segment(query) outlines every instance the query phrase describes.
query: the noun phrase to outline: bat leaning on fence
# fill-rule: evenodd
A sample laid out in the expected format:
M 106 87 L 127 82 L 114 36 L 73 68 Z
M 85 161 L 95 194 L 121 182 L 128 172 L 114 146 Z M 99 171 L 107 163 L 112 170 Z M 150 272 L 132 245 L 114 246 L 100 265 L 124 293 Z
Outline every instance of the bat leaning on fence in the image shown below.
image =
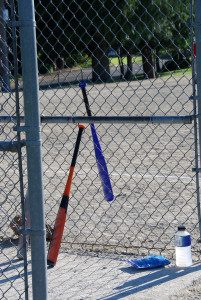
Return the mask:
M 47 260 L 47 264 L 52 267 L 56 265 L 62 238 L 66 219 L 68 203 L 69 203 L 69 199 L 71 187 L 73 176 L 74 170 L 76 163 L 77 158 L 82 134 L 85 128 L 86 127 L 82 125 L 78 125 L 79 129 L 75 146 L 69 173 L 67 181 L 63 195 L 59 208 L 54 227 L 52 238 L 49 247 L 48 255 Z
M 108 201 L 113 201 L 114 197 L 111 184 L 107 167 L 105 160 L 99 141 L 96 131 L 95 126 L 92 122 L 90 125 L 92 134 L 94 147 L 97 164 L 98 170 L 102 185 L 105 199 Z M 85 86 L 86 88 L 86 84 L 87 83 L 83 82 L 79 84 L 79 86 L 82 91 L 84 103 L 85 103 L 87 114 L 88 116 L 92 116 L 86 91 Z

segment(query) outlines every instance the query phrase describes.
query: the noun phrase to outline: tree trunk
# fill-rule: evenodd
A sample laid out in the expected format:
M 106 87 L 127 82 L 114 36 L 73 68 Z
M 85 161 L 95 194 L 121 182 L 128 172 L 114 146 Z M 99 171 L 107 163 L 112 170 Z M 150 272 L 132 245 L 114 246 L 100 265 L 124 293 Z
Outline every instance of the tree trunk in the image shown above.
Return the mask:
M 153 62 L 152 53 L 151 49 L 146 43 L 142 48 L 141 53 L 142 51 L 142 55 L 143 69 L 145 78 L 155 78 L 155 74 Z
M 156 57 L 155 55 L 156 59 L 156 72 L 159 73 L 160 73 L 161 69 L 160 67 L 159 56 L 159 51 L 160 50 L 156 49 Z
M 105 41 L 102 37 L 101 35 L 96 33 L 93 37 L 93 41 L 91 50 L 92 52 L 92 81 L 94 82 L 103 81 L 101 82 L 106 82 L 110 80 L 111 79 L 110 75 L 109 60 L 107 53 L 107 45 Z
M 118 59 L 120 70 L 120 78 L 123 79 L 124 79 L 124 66 L 123 59 L 122 48 L 120 48 L 120 50 L 119 54 Z
M 120 70 L 120 78 L 123 79 L 124 77 L 124 69 L 123 58 L 122 57 L 118 57 L 118 59 Z
M 131 80 L 133 75 L 132 69 L 133 67 L 132 60 L 132 56 L 129 52 L 127 55 L 127 71 L 125 75 L 125 79 L 127 80 Z

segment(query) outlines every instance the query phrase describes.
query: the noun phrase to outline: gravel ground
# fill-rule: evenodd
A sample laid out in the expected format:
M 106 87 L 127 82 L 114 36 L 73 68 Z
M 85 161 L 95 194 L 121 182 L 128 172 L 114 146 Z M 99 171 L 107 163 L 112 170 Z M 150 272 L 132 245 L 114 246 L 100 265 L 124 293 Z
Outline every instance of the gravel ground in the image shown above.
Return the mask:
M 199 263 L 199 244 L 195 243 L 199 235 L 197 216 L 196 179 L 192 169 L 195 165 L 194 158 L 194 139 L 193 124 L 125 124 L 95 124 L 108 165 L 115 199 L 111 204 L 104 201 L 101 185 L 98 176 L 89 126 L 85 130 L 76 167 L 76 173 L 73 181 L 64 238 L 57 266 L 47 270 L 49 299 L 70 299 L 74 300 L 89 299 L 152 299 L 174 297 L 188 297 L 189 293 L 196 295 L 199 290 L 201 271 Z M 192 102 L 188 100 L 192 93 L 191 79 L 187 76 L 176 78 L 172 77 L 126 83 L 111 83 L 104 85 L 87 86 L 92 112 L 96 115 L 123 116 L 127 115 L 140 116 L 156 115 L 181 116 L 192 114 L 193 109 Z M 65 184 L 71 160 L 74 143 L 77 133 L 77 126 L 73 124 L 43 124 L 42 128 L 45 211 L 49 222 L 53 225 Z M 1 207 L 0 214 L 2 243 L 1 244 L 2 294 L 9 299 L 17 299 L 23 291 L 23 264 L 16 260 L 15 242 L 5 244 L 5 240 L 12 235 L 8 225 L 9 218 L 19 210 L 20 203 L 13 186 L 18 184 L 17 155 L 5 156 L 1 163 Z M 77 86 L 58 89 L 40 90 L 41 113 L 47 116 L 67 116 L 71 115 L 84 116 L 85 112 L 81 92 Z M 184 270 L 174 267 L 174 235 L 179 223 L 185 223 L 192 237 L 192 246 L 195 265 Z M 126 258 L 160 253 L 171 260 L 172 264 L 164 269 L 151 271 L 137 272 L 127 265 Z M 13 106 L 13 99 L 8 99 L 1 114 L 10 113 Z M 12 132 L 12 123 L 9 130 L 4 132 L 6 137 Z M 71 244 L 78 245 L 73 252 Z M 91 254 L 85 249 L 91 246 Z M 22 163 L 26 164 L 26 154 Z M 26 166 L 24 172 L 26 182 Z M 31 269 L 29 275 L 31 283 Z
M 201 299 L 201 278 L 197 279 L 199 280 L 194 280 L 192 284 L 184 289 L 183 289 L 174 295 L 170 296 L 170 299 L 173 300 L 181 300 L 179 299 L 188 300 L 196 300 Z

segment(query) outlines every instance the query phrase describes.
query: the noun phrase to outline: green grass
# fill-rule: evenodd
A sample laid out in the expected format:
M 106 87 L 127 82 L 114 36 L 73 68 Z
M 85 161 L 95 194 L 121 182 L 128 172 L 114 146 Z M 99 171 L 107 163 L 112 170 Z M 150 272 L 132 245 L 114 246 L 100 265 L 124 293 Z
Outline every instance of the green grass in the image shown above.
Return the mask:
M 89 57 L 87 57 L 83 62 L 79 63 L 78 64 L 73 66 L 72 68 L 91 68 L 92 66 L 92 59 Z M 118 57 L 110 57 L 109 60 L 110 66 L 112 66 L 119 65 L 119 61 Z M 140 63 L 138 64 L 142 63 L 142 57 L 140 56 L 135 56 L 137 57 L 133 57 L 132 60 L 133 63 Z M 127 57 L 123 57 L 123 63 L 126 64 L 127 64 Z M 49 71 L 51 73 L 53 73 L 53 68 L 51 65 Z
M 174 76 L 174 77 L 178 76 L 187 75 L 191 75 L 192 71 L 191 68 L 186 68 L 188 69 L 182 69 L 171 71 L 161 72 L 157 74 L 157 77 L 167 77 Z M 84 62 L 77 65 L 76 67 L 81 68 L 91 68 L 92 66 L 92 59 L 89 57 L 88 56 Z M 110 63 L 110 67 L 111 66 L 119 65 L 119 61 L 118 57 L 111 57 L 109 59 Z M 141 64 L 142 62 L 142 57 L 140 56 L 134 56 L 136 57 L 132 57 L 132 62 Z M 141 80 L 143 77 L 143 75 L 139 74 L 141 75 L 137 75 L 133 76 L 133 80 L 135 80 L 139 77 Z M 127 56 L 123 57 L 123 63 L 126 64 L 127 64 Z M 53 68 L 52 67 L 50 71 L 51 73 L 53 72 Z
M 110 65 L 118 65 L 119 63 L 118 57 L 114 57 L 110 58 Z M 142 63 L 142 57 L 138 56 L 140 57 L 133 57 L 132 60 L 133 64 L 134 62 L 137 63 Z M 126 64 L 127 64 L 127 57 L 123 57 L 123 63 Z
M 88 68 L 92 66 L 92 60 L 89 56 L 86 61 L 87 61 L 87 63 L 85 62 L 81 64 L 77 65 L 77 67 L 84 68 Z M 119 65 L 119 61 L 118 57 L 111 57 L 110 59 L 109 57 L 110 65 L 110 66 Z M 133 57 L 132 60 L 133 63 L 142 63 L 142 57 L 138 56 L 137 57 Z M 123 57 L 123 63 L 126 64 L 127 64 L 127 57 Z
M 173 77 L 185 75 L 190 75 L 192 74 L 192 70 L 191 68 L 187 68 L 185 69 L 181 69 L 167 72 L 163 72 L 159 73 L 159 76 L 162 77 L 166 77 L 175 76 Z

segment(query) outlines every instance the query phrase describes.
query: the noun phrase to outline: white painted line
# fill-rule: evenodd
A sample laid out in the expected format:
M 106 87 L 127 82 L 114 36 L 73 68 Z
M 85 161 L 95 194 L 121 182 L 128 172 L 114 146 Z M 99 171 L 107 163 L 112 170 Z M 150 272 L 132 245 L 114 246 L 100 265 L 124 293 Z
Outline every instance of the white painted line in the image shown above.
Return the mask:
M 120 174 L 118 173 L 111 173 L 111 175 L 115 176 L 119 176 L 123 177 L 121 176 L 135 177 L 152 178 L 169 178 L 179 180 L 185 179 L 192 180 L 193 178 L 194 177 L 183 176 L 179 176 L 173 175 L 175 176 L 167 175 L 147 174 L 139 174 L 141 173 L 135 174 L 137 173 L 130 175 L 132 174 L 124 173 Z
M 136 174 L 122 173 L 113 172 L 109 175 L 112 176 L 126 177 L 130 177 L 135 178 L 133 177 L 140 178 L 162 178 L 178 180 L 191 180 L 195 177 L 185 176 L 167 175 L 148 174 L 146 174 L 134 173 Z M 50 173 L 57 174 L 66 175 L 70 172 L 60 171 L 61 170 L 56 171 L 50 170 L 49 169 L 43 172 L 44 173 Z M 87 175 L 87 172 L 83 171 L 79 171 L 78 174 L 81 175 Z

